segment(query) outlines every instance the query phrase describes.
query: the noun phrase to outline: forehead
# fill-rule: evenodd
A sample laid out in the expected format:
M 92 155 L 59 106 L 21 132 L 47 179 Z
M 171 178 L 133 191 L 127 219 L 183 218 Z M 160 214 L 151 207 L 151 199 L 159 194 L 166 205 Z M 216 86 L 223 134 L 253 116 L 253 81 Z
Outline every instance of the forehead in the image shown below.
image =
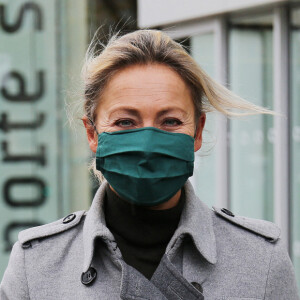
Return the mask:
M 138 109 L 147 109 L 147 106 L 155 106 L 159 109 L 163 109 L 164 106 L 175 106 L 189 110 L 190 109 L 194 110 L 190 91 L 187 85 L 178 73 L 169 67 L 161 64 L 150 64 L 148 65 L 136 65 L 127 67 L 119 71 L 110 79 L 102 95 L 99 108 L 106 110 L 113 108 L 119 105 L 133 105 Z

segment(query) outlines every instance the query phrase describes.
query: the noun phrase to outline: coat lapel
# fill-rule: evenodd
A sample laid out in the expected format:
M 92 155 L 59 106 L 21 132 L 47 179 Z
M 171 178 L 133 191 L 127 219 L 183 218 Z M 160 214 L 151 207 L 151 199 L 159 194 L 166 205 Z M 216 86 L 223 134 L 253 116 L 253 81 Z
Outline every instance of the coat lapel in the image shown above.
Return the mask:
M 110 247 L 109 241 L 113 242 L 114 238 L 113 236 L 106 226 L 104 213 L 103 209 L 103 205 L 105 194 L 105 189 L 107 185 L 107 181 L 104 181 L 99 188 L 94 198 L 91 206 L 88 212 L 84 223 L 83 232 L 84 254 L 84 259 L 83 272 L 86 272 L 90 266 L 92 262 L 93 257 L 95 248 L 95 239 L 99 237 L 103 239 L 104 241 L 108 241 L 108 247 Z
M 182 264 L 182 275 L 190 282 L 195 282 L 202 283 L 214 267 L 217 261 L 217 256 L 216 241 L 213 226 L 212 210 L 207 207 L 195 194 L 191 184 L 189 181 L 185 184 L 184 188 L 186 196 L 186 202 L 179 225 L 170 242 L 165 253 L 172 262 L 180 247 L 183 247 Z

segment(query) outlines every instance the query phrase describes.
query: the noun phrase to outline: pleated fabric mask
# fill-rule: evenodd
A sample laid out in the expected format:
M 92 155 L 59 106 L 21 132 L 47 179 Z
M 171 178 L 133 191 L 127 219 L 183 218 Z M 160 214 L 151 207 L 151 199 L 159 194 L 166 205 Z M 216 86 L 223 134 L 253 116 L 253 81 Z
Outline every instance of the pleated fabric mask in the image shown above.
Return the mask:
M 167 201 L 183 186 L 188 178 L 193 175 L 194 161 L 194 140 L 191 136 L 181 133 L 174 133 L 161 130 L 154 127 L 144 127 L 137 129 L 125 130 L 113 132 L 105 132 L 98 134 L 98 145 L 96 153 L 96 167 L 103 175 L 114 190 L 118 193 L 120 197 L 133 203 L 138 205 L 149 206 L 154 206 Z

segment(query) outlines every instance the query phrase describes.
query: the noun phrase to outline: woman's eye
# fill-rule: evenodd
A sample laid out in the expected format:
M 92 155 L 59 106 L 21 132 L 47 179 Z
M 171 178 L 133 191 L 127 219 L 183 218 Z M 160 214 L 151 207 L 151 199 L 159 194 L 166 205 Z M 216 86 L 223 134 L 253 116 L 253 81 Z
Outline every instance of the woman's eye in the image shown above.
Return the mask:
M 122 120 L 118 120 L 115 124 L 118 126 L 123 127 L 129 127 L 134 125 L 133 122 L 133 121 L 126 119 Z
M 169 126 L 177 126 L 183 123 L 179 120 L 177 119 L 167 119 L 163 121 L 164 125 Z

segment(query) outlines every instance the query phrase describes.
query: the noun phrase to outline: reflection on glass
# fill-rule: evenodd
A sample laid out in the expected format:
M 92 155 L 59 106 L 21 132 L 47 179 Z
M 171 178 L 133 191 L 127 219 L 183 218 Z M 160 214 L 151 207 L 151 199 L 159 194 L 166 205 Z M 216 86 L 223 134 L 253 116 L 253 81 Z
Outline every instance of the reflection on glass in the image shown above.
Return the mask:
M 215 128 L 215 118 L 213 114 L 208 113 L 205 128 L 203 135 L 203 144 L 201 150 L 196 153 L 195 158 L 195 166 L 194 175 L 192 179 L 197 194 L 209 207 L 215 204 L 216 191 L 215 186 L 216 177 L 215 172 L 215 154 L 214 150 L 215 140 L 214 136 Z M 191 38 L 190 47 L 191 45 L 191 53 L 193 57 L 197 62 L 210 76 L 214 77 L 215 70 L 214 49 L 214 33 L 209 33 L 197 36 Z
M 291 172 L 292 204 L 292 224 L 292 257 L 296 272 L 299 288 L 300 290 L 300 170 L 299 166 L 300 158 L 300 9 L 295 9 L 292 13 L 291 51 L 291 115 L 291 164 Z
M 230 152 L 230 193 L 231 205 L 234 212 L 245 216 L 269 220 L 273 220 L 273 121 L 271 116 L 260 116 L 245 118 L 231 121 L 230 126 L 231 147 Z M 265 107 L 272 108 L 273 72 L 273 55 L 272 44 L 273 42 L 271 17 L 267 16 L 254 19 L 248 18 L 234 23 L 230 31 L 229 42 L 229 72 L 231 89 L 237 94 L 254 103 Z

